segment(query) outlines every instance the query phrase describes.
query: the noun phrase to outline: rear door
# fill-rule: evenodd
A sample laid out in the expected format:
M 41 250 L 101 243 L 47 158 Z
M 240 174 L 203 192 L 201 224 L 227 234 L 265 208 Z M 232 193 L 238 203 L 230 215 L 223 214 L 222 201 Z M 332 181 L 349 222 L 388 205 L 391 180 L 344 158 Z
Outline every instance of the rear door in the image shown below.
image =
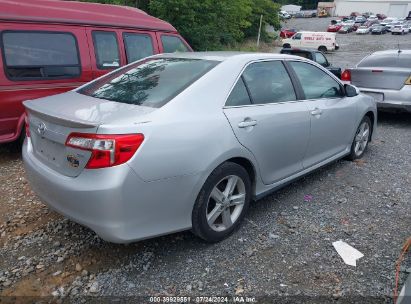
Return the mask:
M 355 120 L 357 116 L 353 98 L 347 98 L 340 83 L 327 73 L 311 63 L 298 61 L 287 61 L 300 83 L 304 95 L 304 99 L 303 103 L 308 107 L 311 121 L 311 129 L 310 140 L 307 151 L 304 158 L 303 167 L 307 168 L 326 160 L 344 151 L 353 139 L 351 137 L 356 127 Z
M 307 107 L 304 103 L 297 101 L 297 97 L 291 80 L 282 61 L 267 61 L 255 62 L 248 65 L 234 87 L 226 103 L 224 111 L 236 136 L 241 144 L 253 153 L 258 163 L 262 179 L 265 184 L 271 184 L 294 174 L 302 170 L 302 161 L 309 140 L 310 120 Z

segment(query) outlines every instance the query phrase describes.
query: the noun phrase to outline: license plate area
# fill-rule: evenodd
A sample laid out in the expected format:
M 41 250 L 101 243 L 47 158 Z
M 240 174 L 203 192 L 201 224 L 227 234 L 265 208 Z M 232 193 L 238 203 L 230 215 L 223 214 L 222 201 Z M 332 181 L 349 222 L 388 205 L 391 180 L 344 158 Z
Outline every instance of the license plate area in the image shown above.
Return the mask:
M 37 136 L 36 141 L 36 145 L 35 150 L 37 155 L 44 161 L 51 163 L 55 166 L 58 166 L 58 156 L 63 154 L 62 153 L 62 149 L 61 144 L 55 142 L 43 137 Z
M 379 102 L 383 102 L 384 100 L 384 95 L 383 93 L 371 92 L 361 92 L 364 93 L 366 95 L 367 95 L 373 98 L 377 103 Z

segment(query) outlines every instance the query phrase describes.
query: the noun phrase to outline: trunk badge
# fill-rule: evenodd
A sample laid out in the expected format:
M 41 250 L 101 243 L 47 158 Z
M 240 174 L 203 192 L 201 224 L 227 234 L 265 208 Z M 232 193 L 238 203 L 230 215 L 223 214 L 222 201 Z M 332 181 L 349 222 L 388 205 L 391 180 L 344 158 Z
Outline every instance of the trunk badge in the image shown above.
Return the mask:
M 79 167 L 79 161 L 75 156 L 71 155 L 67 155 L 67 160 L 71 166 L 75 168 Z
M 45 133 L 46 129 L 46 125 L 42 122 L 40 122 L 37 127 L 37 131 L 42 137 Z

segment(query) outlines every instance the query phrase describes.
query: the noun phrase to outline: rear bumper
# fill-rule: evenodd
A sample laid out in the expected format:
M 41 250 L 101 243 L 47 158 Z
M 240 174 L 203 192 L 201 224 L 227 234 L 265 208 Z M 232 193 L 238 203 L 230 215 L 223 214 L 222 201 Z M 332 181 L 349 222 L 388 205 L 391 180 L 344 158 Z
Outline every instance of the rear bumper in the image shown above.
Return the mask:
M 383 101 L 377 101 L 377 107 L 380 109 L 394 109 L 403 110 L 411 112 L 411 86 L 405 86 L 400 90 L 376 89 L 358 87 L 361 92 L 365 93 L 378 93 L 383 95 Z
M 34 157 L 30 141 L 26 140 L 23 147 L 23 158 L 27 176 L 33 189 L 43 201 L 52 209 L 74 221 L 90 228 L 105 240 L 116 243 L 126 243 L 173 232 L 189 229 L 191 225 L 191 214 L 196 195 L 193 190 L 199 182 L 200 177 L 196 175 L 184 176 L 149 182 L 144 181 L 126 164 L 110 168 L 94 170 L 85 170 L 76 178 L 64 176 L 44 165 Z

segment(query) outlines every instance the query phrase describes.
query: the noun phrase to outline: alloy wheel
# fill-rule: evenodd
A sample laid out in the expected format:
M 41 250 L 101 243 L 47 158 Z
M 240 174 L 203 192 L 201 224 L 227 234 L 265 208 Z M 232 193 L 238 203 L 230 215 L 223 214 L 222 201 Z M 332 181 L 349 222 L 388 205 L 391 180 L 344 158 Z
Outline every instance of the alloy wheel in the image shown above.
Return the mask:
M 238 219 L 243 209 L 246 198 L 246 190 L 244 182 L 239 176 L 233 175 L 229 175 L 218 182 L 212 190 L 208 199 L 206 216 L 208 224 L 214 231 L 220 232 L 229 229 Z
M 363 154 L 367 146 L 369 140 L 370 132 L 370 128 L 369 124 L 365 121 L 359 126 L 355 139 L 354 151 L 357 157 Z

